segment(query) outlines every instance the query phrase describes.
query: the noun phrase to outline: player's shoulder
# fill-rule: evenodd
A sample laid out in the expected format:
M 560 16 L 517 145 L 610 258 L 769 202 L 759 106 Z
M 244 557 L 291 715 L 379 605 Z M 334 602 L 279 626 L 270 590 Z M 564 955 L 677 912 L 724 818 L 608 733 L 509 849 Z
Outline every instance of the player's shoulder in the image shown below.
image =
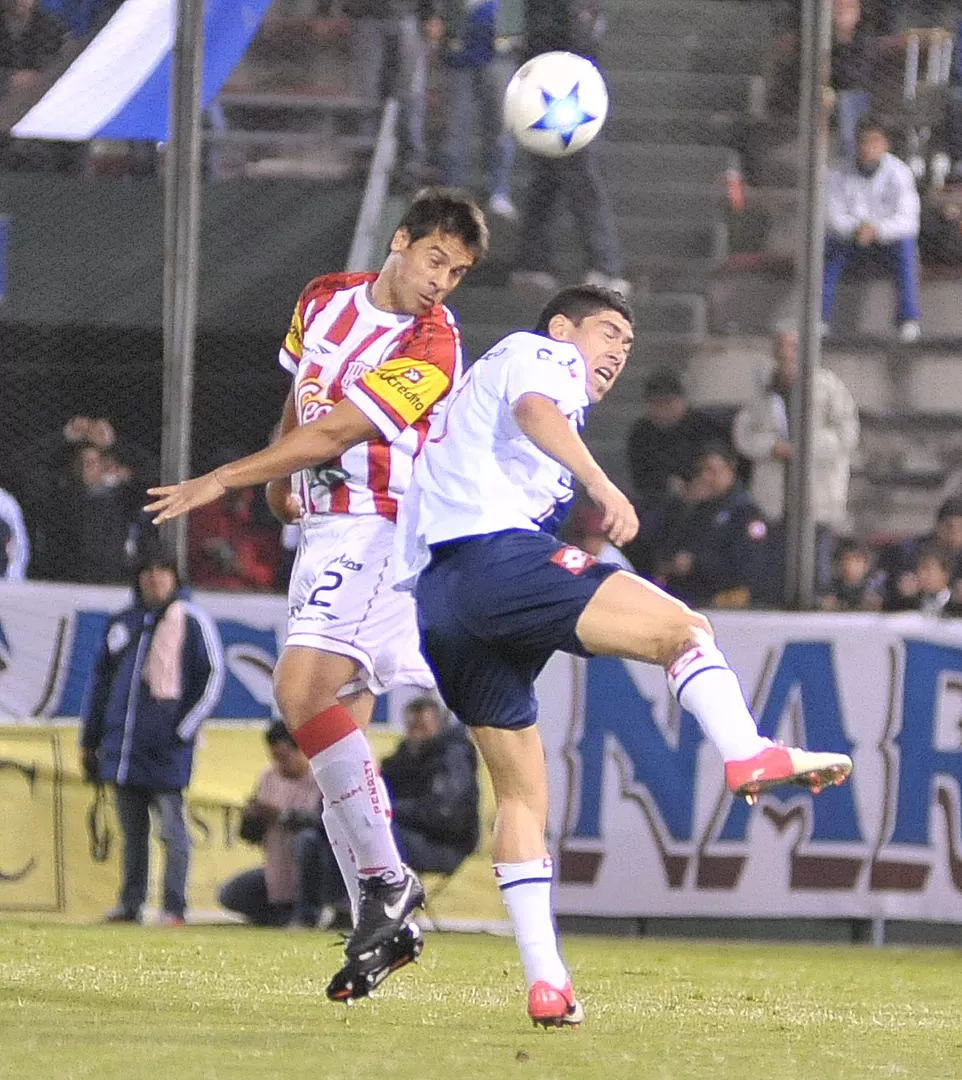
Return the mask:
M 581 354 L 576 347 L 567 342 L 557 340 L 532 331 L 515 331 L 500 340 L 485 353 L 483 358 L 495 361 L 500 360 L 505 362 L 517 360 L 547 363 L 569 368 L 580 359 Z
M 453 312 L 445 304 L 436 304 L 426 312 L 415 317 L 408 331 L 409 337 L 424 334 L 431 334 L 439 332 L 454 337 L 459 335 L 457 321 Z
M 317 276 L 309 281 L 301 291 L 301 299 L 305 302 L 338 292 L 354 288 L 359 285 L 374 281 L 377 275 L 372 272 L 336 272 Z

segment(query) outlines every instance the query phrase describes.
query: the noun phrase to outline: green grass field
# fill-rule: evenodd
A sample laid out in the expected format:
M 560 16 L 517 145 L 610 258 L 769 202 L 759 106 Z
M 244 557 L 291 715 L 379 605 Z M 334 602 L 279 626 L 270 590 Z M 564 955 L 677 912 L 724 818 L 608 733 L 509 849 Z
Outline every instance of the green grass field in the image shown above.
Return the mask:
M 390 978 L 373 998 L 348 1008 L 326 1002 L 322 990 L 341 955 L 334 935 L 215 927 L 166 930 L 132 927 L 75 927 L 10 922 L 0 925 L 0 1077 L 21 1080 L 207 1080 L 373 1078 L 468 1080 L 473 1077 L 564 1078 L 791 1078 L 962 1077 L 962 982 L 958 952 L 813 946 L 709 944 L 568 937 L 564 948 L 588 1015 L 578 1030 L 534 1030 L 527 1021 L 520 969 L 511 940 L 485 936 L 429 935 L 421 963 Z

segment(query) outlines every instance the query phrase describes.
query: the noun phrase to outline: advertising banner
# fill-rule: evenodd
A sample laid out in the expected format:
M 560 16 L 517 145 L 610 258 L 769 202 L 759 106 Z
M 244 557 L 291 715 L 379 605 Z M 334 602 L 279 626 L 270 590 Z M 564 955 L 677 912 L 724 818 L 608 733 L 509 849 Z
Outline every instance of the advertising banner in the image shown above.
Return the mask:
M 612 659 L 579 660 L 559 654 L 550 662 L 538 683 L 541 734 L 545 745 L 551 800 L 548 839 L 556 858 L 558 913 L 634 917 L 835 917 L 962 921 L 962 622 L 905 616 L 719 612 L 713 619 L 720 644 L 739 677 L 764 734 L 786 743 L 850 753 L 856 765 L 850 782 L 816 796 L 791 787 L 766 795 L 754 809 L 732 799 L 724 787 L 722 762 L 693 719 L 673 703 L 660 668 Z M 78 715 L 86 677 L 109 612 L 129 602 L 127 589 L 0 582 L 0 720 L 43 725 Z M 282 597 L 197 593 L 196 600 L 214 617 L 224 641 L 229 673 L 215 716 L 238 727 L 253 722 L 259 729 L 273 713 L 270 674 L 285 634 L 286 604 Z M 405 693 L 379 701 L 377 719 L 383 730 L 397 730 Z M 240 788 L 231 788 L 234 800 L 253 782 L 251 770 Z M 478 883 L 490 872 L 477 865 Z

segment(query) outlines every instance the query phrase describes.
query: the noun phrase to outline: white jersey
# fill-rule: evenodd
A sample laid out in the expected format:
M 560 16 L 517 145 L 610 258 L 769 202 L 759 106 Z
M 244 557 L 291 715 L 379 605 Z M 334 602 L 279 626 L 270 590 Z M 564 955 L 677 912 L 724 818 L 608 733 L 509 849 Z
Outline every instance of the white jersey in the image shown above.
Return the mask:
M 530 332 L 517 332 L 503 339 L 476 362 L 452 391 L 441 413 L 434 419 L 425 444 L 415 464 L 412 484 L 399 510 L 395 571 L 398 584 L 409 584 L 429 560 L 428 546 L 454 539 L 514 529 L 553 531 L 574 495 L 571 472 L 537 447 L 523 432 L 513 416 L 513 407 L 524 394 L 533 393 L 552 399 L 577 432 L 588 404 L 586 364 L 577 347 Z

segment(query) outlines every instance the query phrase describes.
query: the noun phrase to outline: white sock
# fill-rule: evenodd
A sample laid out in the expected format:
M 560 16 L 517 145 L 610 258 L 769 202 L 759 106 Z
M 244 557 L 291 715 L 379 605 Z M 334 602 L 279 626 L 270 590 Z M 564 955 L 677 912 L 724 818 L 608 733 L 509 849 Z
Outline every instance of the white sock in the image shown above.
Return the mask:
M 511 922 L 528 987 L 541 979 L 559 989 L 563 988 L 569 976 L 558 950 L 558 942 L 551 908 L 552 860 L 549 855 L 544 858 L 515 863 L 495 863 L 494 868 L 495 878 L 506 910 Z
M 357 864 L 357 873 L 359 877 L 380 876 L 391 882 L 401 882 L 405 873 L 392 835 L 390 806 L 386 803 L 383 783 L 379 787 L 377 765 L 366 739 L 361 730 L 354 730 L 310 758 L 310 765 L 323 795 L 325 807 L 336 812 Z
M 716 645 L 710 642 L 690 649 L 670 665 L 667 670 L 669 688 L 682 707 L 694 715 L 705 734 L 718 749 L 724 761 L 744 760 L 754 755 L 772 743 L 759 735 L 756 723 L 746 703 L 737 677 Z
M 360 891 L 357 873 L 357 865 L 354 853 L 351 848 L 338 810 L 325 807 L 322 816 L 322 820 L 338 866 L 346 887 L 350 903 L 352 922 L 356 927 L 358 916 Z

